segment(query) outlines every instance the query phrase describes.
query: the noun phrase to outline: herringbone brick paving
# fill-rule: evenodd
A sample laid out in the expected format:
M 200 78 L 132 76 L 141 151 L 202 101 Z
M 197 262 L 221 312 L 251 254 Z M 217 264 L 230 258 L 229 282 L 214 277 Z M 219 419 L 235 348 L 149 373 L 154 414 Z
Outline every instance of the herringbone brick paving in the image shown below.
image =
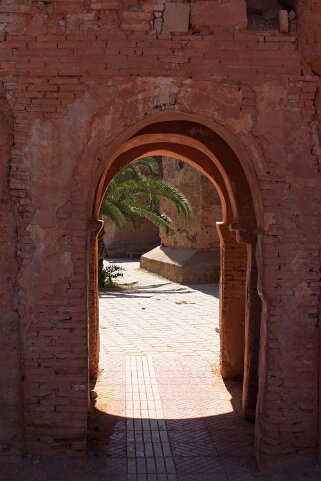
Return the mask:
M 300 461 L 260 472 L 255 466 L 253 450 L 254 426 L 245 422 L 240 411 L 241 384 L 236 382 L 224 383 L 219 374 L 218 285 L 181 286 L 141 270 L 137 262 L 123 262 L 126 269 L 123 283 L 128 284 L 123 289 L 102 292 L 100 298 L 100 327 L 101 343 L 100 374 L 95 388 L 98 394 L 95 408 L 89 414 L 88 459 L 72 461 L 49 460 L 43 457 L 30 457 L 18 465 L 0 466 L 0 481 L 123 481 L 321 481 L 321 470 L 317 463 Z
M 101 371 L 96 388 L 99 396 L 95 407 L 107 415 L 122 416 L 126 412 L 127 424 L 122 424 L 123 431 L 114 431 L 106 442 L 106 448 L 109 455 L 120 461 L 119 481 L 127 465 L 127 481 L 244 481 L 265 480 L 264 475 L 256 469 L 253 450 L 254 426 L 243 421 L 240 407 L 241 383 L 235 382 L 224 383 L 219 373 L 219 331 L 218 327 L 219 295 L 218 285 L 181 286 L 142 270 L 137 262 L 121 262 L 126 269 L 122 282 L 123 288 L 101 293 L 100 302 L 101 346 Z M 281 471 L 265 479 L 286 480 Z M 124 446 L 126 440 L 126 457 L 119 449 L 119 443 Z

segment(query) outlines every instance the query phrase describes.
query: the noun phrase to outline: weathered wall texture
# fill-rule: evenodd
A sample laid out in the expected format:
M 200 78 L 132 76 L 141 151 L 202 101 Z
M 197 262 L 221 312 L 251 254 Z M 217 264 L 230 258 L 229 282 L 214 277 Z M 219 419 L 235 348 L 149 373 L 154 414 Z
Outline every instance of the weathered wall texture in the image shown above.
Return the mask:
M 220 245 L 215 222 L 222 221 L 221 201 L 215 188 L 209 179 L 185 162 L 171 158 L 163 157 L 163 178 L 172 185 L 180 190 L 188 199 L 192 208 L 193 214 L 190 219 L 186 219 L 177 213 L 175 206 L 166 200 L 162 200 L 161 208 L 172 220 L 171 226 L 175 233 L 173 237 L 168 236 L 165 232 L 160 231 L 161 245 L 143 255 L 140 262 L 141 267 L 156 273 L 173 281 L 185 284 L 212 282 L 218 282 L 220 275 Z
M 17 212 L 9 192 L 9 175 L 11 151 L 13 140 L 13 116 L 2 89 L 0 95 L 0 222 L 0 257 L 1 261 L 0 276 L 0 337 L 1 341 L 0 358 L 0 408 L 1 412 L 0 433 L 0 459 L 3 454 L 10 458 L 19 454 L 21 446 L 22 413 L 21 396 L 20 351 L 19 328 L 19 318 L 17 310 L 17 273 L 18 269 L 17 248 L 17 234 L 16 230 Z M 24 180 L 27 174 L 13 171 L 10 185 L 12 196 L 19 195 L 19 192 L 15 191 L 15 181 L 19 182 Z M 23 214 L 23 205 L 18 213 Z
M 162 201 L 162 208 L 169 216 L 173 222 L 173 228 L 175 231 L 175 237 L 171 238 L 167 236 L 164 232 L 160 232 L 162 245 L 169 247 L 174 247 L 188 249 L 206 250 L 213 249 L 219 249 L 219 241 L 215 223 L 222 220 L 222 214 L 221 203 L 216 189 L 206 177 L 198 172 L 192 167 L 186 163 L 181 161 L 164 157 L 163 160 L 163 178 L 172 185 L 177 188 L 186 196 L 190 203 L 193 211 L 193 215 L 191 219 L 185 220 L 182 216 L 178 215 L 174 206 L 166 201 Z
M 321 3 L 317 0 L 297 0 L 293 3 L 297 6 L 298 20 L 298 32 L 299 34 L 298 39 L 300 51 L 303 53 L 304 58 L 308 63 L 313 72 L 320 76 L 321 72 L 321 55 L 320 57 L 321 43 L 320 31 L 321 25 Z
M 160 242 L 159 229 L 151 223 L 146 221 L 138 228 L 134 228 L 131 222 L 127 222 L 125 228 L 120 230 L 107 218 L 104 218 L 105 237 L 104 237 L 107 249 L 107 257 L 119 256 L 121 257 L 136 256 L 140 255 L 157 246 Z
M 298 13 L 298 30 L 282 34 L 276 30 L 248 30 L 245 1 L 239 0 L 186 2 L 148 1 L 31 1 L 8 0 L 0 2 L 0 74 L 9 108 L 5 102 L 5 125 L 10 140 L 0 139 L 5 146 L 1 155 L 1 199 L 0 272 L 2 305 L 0 352 L 1 367 L 0 384 L 1 402 L 0 439 L 2 448 L 8 449 L 22 427 L 18 379 L 22 379 L 24 440 L 29 451 L 58 455 L 82 454 L 85 448 L 88 395 L 88 268 L 92 206 L 99 177 L 112 158 L 113 141 L 137 123 L 159 112 L 196 115 L 205 122 L 213 122 L 242 158 L 248 159 L 247 171 L 258 215 L 256 231 L 247 235 L 256 237 L 259 274 L 259 292 L 264 302 L 261 326 L 259 387 L 256 427 L 257 452 L 261 463 L 278 461 L 292 455 L 316 455 L 318 443 L 318 319 L 320 307 L 320 148 L 319 144 L 320 108 L 318 92 L 320 87 L 319 4 L 317 0 L 292 2 Z M 237 192 L 238 172 L 229 179 L 229 194 Z M 18 363 L 17 314 L 20 322 L 21 378 Z M 197 129 L 187 132 L 191 139 L 200 133 Z M 13 381 L 8 392 L 9 363 Z M 246 212 L 247 206 L 238 201 L 239 211 Z

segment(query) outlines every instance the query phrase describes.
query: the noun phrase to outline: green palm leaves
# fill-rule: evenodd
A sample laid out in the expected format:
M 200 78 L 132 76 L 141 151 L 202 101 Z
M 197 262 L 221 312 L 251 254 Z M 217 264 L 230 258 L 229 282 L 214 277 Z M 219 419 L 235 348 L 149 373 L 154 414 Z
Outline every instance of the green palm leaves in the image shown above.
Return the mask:
M 177 189 L 166 182 L 156 177 L 159 171 L 157 162 L 152 158 L 142 158 L 130 164 L 119 173 L 110 183 L 104 196 L 101 206 L 101 214 L 106 216 L 115 224 L 118 229 L 122 229 L 125 225 L 127 221 L 131 221 L 135 227 L 139 227 L 143 219 L 148 220 L 161 229 L 169 236 L 173 236 L 174 232 L 170 225 L 172 221 L 164 212 L 160 212 L 160 199 L 166 199 L 171 202 L 175 206 L 178 213 L 187 219 L 191 217 L 192 213 L 191 207 L 185 196 Z

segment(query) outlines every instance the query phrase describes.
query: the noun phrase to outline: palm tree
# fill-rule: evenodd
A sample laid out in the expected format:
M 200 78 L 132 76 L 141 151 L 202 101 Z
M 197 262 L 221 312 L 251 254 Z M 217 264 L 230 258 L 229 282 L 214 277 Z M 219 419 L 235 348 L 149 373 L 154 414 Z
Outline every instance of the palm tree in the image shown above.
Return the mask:
M 131 221 L 135 227 L 139 227 L 144 218 L 161 229 L 169 236 L 173 236 L 174 232 L 170 225 L 172 221 L 165 213 L 160 211 L 160 199 L 167 199 L 175 205 L 177 212 L 187 219 L 191 217 L 192 213 L 191 207 L 185 196 L 177 189 L 166 182 L 158 178 L 159 168 L 157 163 L 153 158 L 147 157 L 133 162 L 126 167 L 112 180 L 107 189 L 101 205 L 101 214 L 106 216 L 115 224 L 118 229 L 122 229 L 125 225 L 127 221 Z

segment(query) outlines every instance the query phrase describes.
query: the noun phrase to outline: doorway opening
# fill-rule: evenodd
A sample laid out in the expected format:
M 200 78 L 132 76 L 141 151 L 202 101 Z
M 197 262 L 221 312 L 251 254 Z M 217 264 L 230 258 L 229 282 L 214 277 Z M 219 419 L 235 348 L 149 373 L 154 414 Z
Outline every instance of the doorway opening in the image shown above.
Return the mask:
M 254 421 L 258 394 L 258 368 L 261 300 L 257 292 L 258 274 L 255 254 L 256 250 L 257 214 L 247 176 L 236 153 L 222 137 L 206 126 L 193 121 L 171 119 L 166 121 L 149 123 L 120 143 L 109 158 L 99 182 L 94 203 L 94 210 L 96 217 L 102 197 L 109 183 L 122 168 L 132 161 L 147 155 L 167 156 L 189 163 L 210 180 L 217 190 L 222 206 L 222 220 L 218 225 L 220 244 L 220 284 L 217 288 L 217 306 L 219 322 L 216 328 L 219 333 L 220 347 L 217 355 L 220 374 L 233 390 L 242 378 L 242 407 L 232 409 L 241 411 L 247 421 Z M 114 386 L 119 386 L 120 381 L 125 383 L 123 392 L 132 400 L 131 408 L 125 404 L 125 411 L 110 414 L 108 418 L 117 437 L 116 425 L 126 422 L 127 436 L 135 436 L 135 426 L 139 424 L 143 434 L 144 422 L 148 419 L 150 436 L 152 436 L 151 417 L 144 418 L 142 410 L 148 403 L 148 399 L 137 399 L 139 386 L 143 384 L 154 400 L 152 412 L 158 414 L 155 418 L 159 436 L 168 437 L 162 404 L 158 392 L 156 370 L 162 375 L 162 369 L 155 366 L 152 358 L 134 350 L 127 359 L 114 361 L 119 366 L 123 362 L 125 377 L 115 373 Z M 97 228 L 92 232 L 89 304 L 90 308 L 90 366 L 92 379 L 97 378 L 99 353 L 98 342 L 97 249 L 97 236 L 102 226 L 97 223 Z M 137 456 L 137 444 L 135 462 L 127 453 L 128 461 L 124 475 L 132 475 L 131 480 L 140 473 L 144 475 L 163 474 L 169 479 L 177 479 L 176 462 L 168 460 L 169 466 L 174 462 L 174 468 L 164 466 L 166 471 L 147 472 L 147 464 L 146 449 L 155 450 L 154 444 L 150 446 L 142 433 L 143 445 L 138 444 L 145 453 Z M 181 420 L 174 430 L 179 438 L 183 420 L 191 434 L 193 425 L 200 417 L 187 410 L 184 417 L 171 414 L 171 421 Z M 204 399 L 203 418 L 214 418 L 216 422 L 231 422 L 228 412 L 221 420 L 219 413 L 206 415 L 206 399 Z M 175 392 L 184 394 L 187 388 L 182 380 L 171 384 Z M 128 325 L 126 329 L 130 332 L 128 338 L 135 339 L 136 333 Z M 182 299 L 183 303 L 175 305 L 188 307 L 189 300 Z M 189 287 L 182 286 L 182 294 L 187 295 Z M 143 288 L 138 291 L 143 296 L 150 294 Z M 166 465 L 165 453 L 166 441 L 162 453 Z M 215 456 L 209 453 L 213 466 Z M 202 436 L 196 428 L 194 436 Z M 132 384 L 128 387 L 126 379 L 131 379 Z M 183 442 L 180 450 L 188 449 Z M 196 316 L 201 317 L 201 306 Z M 162 430 L 158 421 L 165 423 Z M 171 363 L 165 366 L 168 372 Z M 199 291 L 203 296 L 209 294 Z M 123 317 L 127 318 L 124 308 Z M 193 380 L 193 373 L 188 377 Z M 136 402 L 140 403 L 139 411 Z M 113 371 L 112 365 L 108 371 Z

